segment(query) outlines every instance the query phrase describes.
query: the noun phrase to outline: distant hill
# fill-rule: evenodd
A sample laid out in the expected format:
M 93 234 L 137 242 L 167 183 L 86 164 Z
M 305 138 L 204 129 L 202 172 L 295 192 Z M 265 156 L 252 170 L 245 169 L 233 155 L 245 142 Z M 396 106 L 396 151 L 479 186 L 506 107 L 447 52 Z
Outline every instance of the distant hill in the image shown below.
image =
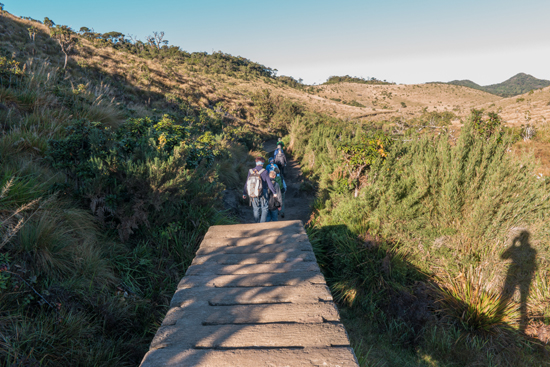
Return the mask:
M 487 92 L 506 97 L 514 96 L 528 92 L 531 90 L 538 89 L 550 86 L 550 81 L 546 80 L 538 79 L 528 74 L 520 73 L 501 83 L 485 86 L 482 88 Z
M 518 95 L 534 90 L 550 86 L 550 81 L 548 80 L 538 79 L 528 74 L 520 73 L 501 83 L 484 86 L 481 86 L 476 83 L 469 80 L 456 80 L 446 83 L 449 84 L 458 85 L 480 90 L 504 97 L 509 97 Z
M 483 87 L 472 81 L 468 80 L 456 80 L 446 83 L 449 84 L 463 86 L 468 87 L 473 89 L 484 90 Z

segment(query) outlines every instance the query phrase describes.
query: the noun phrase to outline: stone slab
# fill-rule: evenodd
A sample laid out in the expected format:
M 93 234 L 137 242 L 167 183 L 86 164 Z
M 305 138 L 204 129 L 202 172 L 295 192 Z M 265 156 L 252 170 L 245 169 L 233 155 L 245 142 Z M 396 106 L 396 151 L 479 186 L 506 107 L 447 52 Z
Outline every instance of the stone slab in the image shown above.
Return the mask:
M 264 236 L 280 236 L 296 234 L 306 234 L 301 221 L 279 221 L 277 222 L 273 222 L 253 224 L 242 224 L 222 226 L 216 226 L 210 227 L 209 231 L 205 234 L 205 239 L 222 238 L 240 238 Z
M 233 246 L 209 247 L 201 247 L 197 252 L 197 256 L 220 254 L 244 254 L 267 253 L 274 253 L 283 252 L 291 250 L 308 251 L 313 251 L 309 242 L 302 241 L 304 242 L 288 243 L 262 244 L 256 244 Z
M 206 325 L 193 329 L 177 326 L 161 326 L 151 344 L 152 349 L 169 347 L 176 345 L 181 348 L 209 348 L 213 349 L 228 348 L 272 348 L 276 347 L 295 348 L 312 347 L 317 348 L 339 346 L 349 346 L 349 341 L 343 325 L 338 323 L 288 324 L 278 324 L 250 324 Z
M 237 224 L 227 225 L 219 225 L 213 226 L 209 228 L 208 233 L 217 233 L 240 232 L 247 232 L 263 230 L 283 229 L 287 231 L 305 231 L 301 220 L 290 220 L 288 221 L 280 221 L 260 223 Z
M 191 349 L 186 350 L 176 347 L 153 350 L 147 353 L 140 367 L 188 367 L 192 366 L 197 367 L 320 367 L 357 367 L 358 363 L 351 348 L 347 347 L 313 348 L 287 349 L 248 349 L 226 350 Z
M 298 258 L 304 261 L 317 261 L 312 251 L 290 250 L 289 251 L 274 253 L 241 254 L 216 254 L 197 256 L 193 259 L 192 265 L 203 264 L 207 262 L 211 262 L 221 264 L 250 264 L 273 263 L 282 263 L 292 261 Z
M 206 238 L 201 244 L 199 251 L 218 247 L 233 247 L 248 246 L 261 245 L 284 244 L 295 244 L 303 242 L 309 243 L 309 240 L 306 234 L 273 235 L 269 233 L 269 235 L 239 238 Z
M 176 291 L 171 301 L 170 307 L 180 307 L 183 305 L 202 301 L 214 306 L 221 306 L 251 304 L 295 303 L 304 303 L 329 302 L 333 300 L 331 293 L 326 285 L 312 285 L 307 287 L 293 286 L 261 287 L 233 288 L 219 288 L 201 287 L 186 289 L 181 289 Z
M 231 265 L 211 264 L 207 263 L 189 266 L 185 276 L 216 275 L 224 275 L 231 274 L 236 275 L 240 274 L 283 273 L 292 271 L 303 272 L 321 272 L 316 262 L 305 262 L 300 259 L 294 259 L 296 260 L 283 263 L 253 264 Z
M 339 322 L 339 315 L 334 303 L 317 303 L 315 304 L 282 304 L 260 305 L 253 305 L 216 307 L 212 309 L 210 313 L 202 323 L 205 325 L 239 324 L 282 323 L 308 323 Z
M 253 274 L 231 275 L 216 275 L 194 276 L 187 276 L 182 279 L 176 289 L 190 288 L 203 286 L 208 287 L 261 287 L 284 286 L 305 286 L 313 284 L 325 284 L 325 280 L 322 274 L 313 272 L 293 272 L 266 274 Z
M 329 302 L 300 304 L 271 304 L 249 305 L 217 306 L 211 306 L 206 302 L 197 302 L 181 307 L 174 307 L 169 310 L 162 324 L 163 326 L 178 325 L 189 328 L 198 327 L 202 325 L 243 324 L 284 323 L 308 323 L 339 322 L 339 317 L 335 304 Z

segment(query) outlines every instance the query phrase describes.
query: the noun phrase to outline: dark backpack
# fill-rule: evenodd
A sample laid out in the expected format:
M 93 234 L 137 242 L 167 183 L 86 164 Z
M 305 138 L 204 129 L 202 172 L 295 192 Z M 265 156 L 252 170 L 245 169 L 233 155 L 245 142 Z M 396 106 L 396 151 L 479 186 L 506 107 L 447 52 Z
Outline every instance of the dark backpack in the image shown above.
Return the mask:
M 266 170 L 262 169 L 258 171 L 254 169 L 250 169 L 249 172 L 250 174 L 247 181 L 247 192 L 250 198 L 256 198 L 261 196 L 263 191 L 261 174 Z

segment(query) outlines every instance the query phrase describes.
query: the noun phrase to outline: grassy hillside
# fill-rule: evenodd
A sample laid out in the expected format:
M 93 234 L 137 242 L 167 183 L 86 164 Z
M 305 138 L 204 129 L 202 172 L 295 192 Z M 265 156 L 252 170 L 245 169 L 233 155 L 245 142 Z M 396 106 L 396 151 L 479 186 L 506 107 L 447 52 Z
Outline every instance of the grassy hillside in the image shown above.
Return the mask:
M 4 13 L 0 19 L 0 366 L 137 366 L 164 316 L 176 285 L 184 274 L 203 235 L 210 225 L 233 222 L 223 209 L 220 197 L 225 187 L 240 187 L 254 150 L 261 148 L 262 136 L 270 136 L 261 121 L 246 121 L 252 109 L 233 110 L 231 97 L 215 100 L 203 79 L 173 83 L 165 59 L 160 56 L 137 55 L 69 33 L 77 42 L 64 71 L 64 54 L 45 26 Z M 243 72 L 239 77 L 261 80 L 265 75 Z M 209 70 L 212 66 L 199 63 L 199 67 Z M 154 45 L 143 46 L 154 54 Z M 219 56 L 208 55 L 208 63 Z
M 324 85 L 316 87 L 315 92 L 319 97 L 332 102 L 333 105 L 344 104 L 354 101 L 364 106 L 363 108 L 349 107 L 347 111 L 338 111 L 337 116 L 381 121 L 403 118 L 407 119 L 419 117 L 428 112 L 453 112 L 459 118 L 465 118 L 471 109 L 482 103 L 499 101 L 500 97 L 484 92 L 465 87 L 441 84 L 403 85 L 370 85 L 354 83 L 340 83 L 336 84 Z M 329 106 L 321 111 L 330 114 Z

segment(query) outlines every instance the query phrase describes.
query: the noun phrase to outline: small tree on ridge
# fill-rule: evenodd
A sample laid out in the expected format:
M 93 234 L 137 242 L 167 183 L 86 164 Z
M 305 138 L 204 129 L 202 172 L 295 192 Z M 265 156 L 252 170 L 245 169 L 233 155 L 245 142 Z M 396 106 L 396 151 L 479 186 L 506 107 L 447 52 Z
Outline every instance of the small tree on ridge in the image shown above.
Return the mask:
M 63 25 L 58 25 L 51 29 L 51 37 L 58 41 L 59 45 L 60 45 L 61 49 L 65 56 L 65 60 L 63 69 L 66 69 L 67 64 L 68 60 L 68 54 L 73 48 L 77 41 L 77 36 L 76 38 L 73 31 L 70 27 Z
M 52 20 L 47 17 L 45 17 L 43 23 L 43 24 L 49 28 L 53 27 L 55 24 Z

